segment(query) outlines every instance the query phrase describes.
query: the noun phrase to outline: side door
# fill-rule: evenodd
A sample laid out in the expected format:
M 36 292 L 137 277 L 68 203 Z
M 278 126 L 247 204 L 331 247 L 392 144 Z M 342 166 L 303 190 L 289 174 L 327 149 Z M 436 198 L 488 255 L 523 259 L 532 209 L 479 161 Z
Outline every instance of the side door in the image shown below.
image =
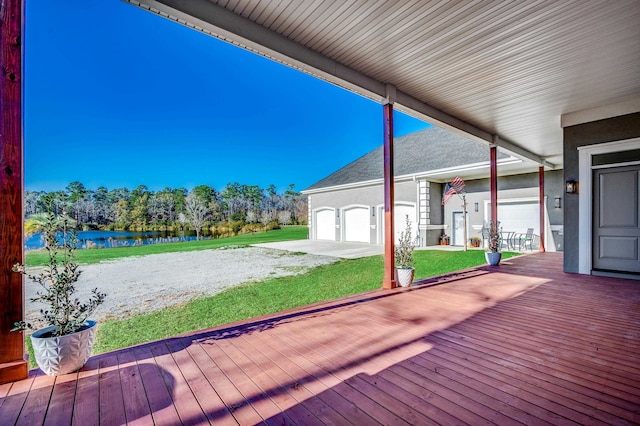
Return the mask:
M 619 272 L 640 273 L 640 239 L 639 190 L 640 166 L 632 166 L 597 169 L 593 171 L 593 269 Z

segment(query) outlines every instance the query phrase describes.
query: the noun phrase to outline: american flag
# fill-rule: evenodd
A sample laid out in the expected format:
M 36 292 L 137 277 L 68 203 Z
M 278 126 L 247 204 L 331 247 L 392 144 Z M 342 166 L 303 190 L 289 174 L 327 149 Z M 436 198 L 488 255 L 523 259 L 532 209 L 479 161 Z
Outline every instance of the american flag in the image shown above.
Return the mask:
M 464 181 L 457 176 L 450 182 L 446 183 L 442 201 L 442 205 L 445 205 L 453 195 L 461 193 L 464 191 L 465 185 Z

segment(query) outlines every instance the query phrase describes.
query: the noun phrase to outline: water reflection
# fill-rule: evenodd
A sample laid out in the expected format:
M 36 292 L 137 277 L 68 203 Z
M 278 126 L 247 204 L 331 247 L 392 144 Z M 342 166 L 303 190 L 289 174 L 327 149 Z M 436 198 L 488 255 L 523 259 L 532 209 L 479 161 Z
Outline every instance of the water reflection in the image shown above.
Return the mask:
M 195 231 L 179 231 L 175 232 L 169 231 L 147 231 L 143 232 L 123 231 L 81 231 L 76 234 L 79 241 L 78 248 L 108 248 L 134 246 L 175 242 L 191 241 L 196 240 L 196 236 Z M 44 248 L 44 236 L 40 233 L 36 233 L 25 240 L 25 250 L 34 250 Z M 202 231 L 200 239 L 212 239 L 211 233 Z

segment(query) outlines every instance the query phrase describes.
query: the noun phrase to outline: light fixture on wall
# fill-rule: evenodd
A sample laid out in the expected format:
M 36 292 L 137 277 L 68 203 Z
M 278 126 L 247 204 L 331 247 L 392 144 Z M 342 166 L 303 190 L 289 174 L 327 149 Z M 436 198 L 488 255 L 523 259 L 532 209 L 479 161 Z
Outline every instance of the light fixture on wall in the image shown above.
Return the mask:
M 375 208 L 373 205 L 371 208 L 371 215 L 374 216 L 375 216 Z
M 480 203 L 476 202 L 474 204 L 474 211 L 477 212 L 479 211 L 479 204 Z
M 560 196 L 556 196 L 555 199 L 555 203 L 554 207 L 557 209 L 560 209 L 561 207 L 561 198 Z
M 578 182 L 574 181 L 576 180 L 570 179 L 572 180 L 567 180 L 566 183 L 565 192 L 568 193 L 577 193 L 578 191 Z

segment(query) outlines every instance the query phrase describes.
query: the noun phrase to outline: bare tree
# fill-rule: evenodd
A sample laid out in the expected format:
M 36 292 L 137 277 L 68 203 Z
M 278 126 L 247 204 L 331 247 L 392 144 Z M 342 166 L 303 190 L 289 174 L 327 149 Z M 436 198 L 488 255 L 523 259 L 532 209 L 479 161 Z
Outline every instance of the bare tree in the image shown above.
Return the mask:
M 275 217 L 271 211 L 264 209 L 266 210 L 263 210 L 260 216 L 260 220 L 261 224 L 265 227 L 271 222 L 273 221 Z
M 184 230 L 187 223 L 187 219 L 185 214 L 183 213 L 179 213 L 178 216 L 177 221 L 180 227 L 180 235 L 183 236 L 184 236 Z
M 157 194 L 153 194 L 149 200 L 149 213 L 151 224 L 159 224 L 166 225 L 172 223 L 175 219 L 175 201 L 171 193 L 158 193 Z
M 25 190 L 24 196 L 25 216 L 27 217 L 34 214 L 38 213 L 38 200 L 43 193 L 44 192 L 36 192 Z
M 290 225 L 292 222 L 292 216 L 291 211 L 287 210 L 283 210 L 278 212 L 278 222 L 283 225 Z
M 192 193 L 187 197 L 185 205 L 186 217 L 188 221 L 191 226 L 196 232 L 196 238 L 199 239 L 202 228 L 206 218 L 207 210 L 205 206 L 201 200 Z

